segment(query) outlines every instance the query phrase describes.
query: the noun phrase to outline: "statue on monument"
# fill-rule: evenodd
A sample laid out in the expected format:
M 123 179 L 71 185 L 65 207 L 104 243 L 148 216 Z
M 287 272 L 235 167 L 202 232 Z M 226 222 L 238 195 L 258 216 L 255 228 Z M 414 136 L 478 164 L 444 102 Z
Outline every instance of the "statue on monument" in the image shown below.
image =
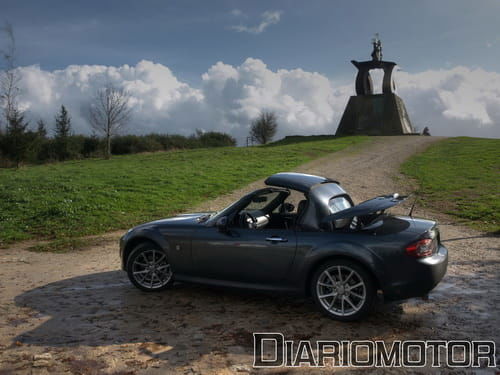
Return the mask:
M 382 46 L 380 38 L 379 40 L 379 35 L 377 32 L 372 40 L 373 50 L 371 54 L 372 60 L 375 61 L 381 61 L 383 56 L 382 53 Z
M 373 50 L 371 54 L 371 60 L 365 61 L 350 60 L 358 70 L 355 81 L 356 96 L 351 96 L 349 100 L 336 132 L 337 136 L 358 134 L 367 135 L 392 135 L 415 134 L 403 101 L 395 92 L 395 85 L 392 77 L 394 69 L 397 64 L 395 62 L 382 60 L 382 44 L 377 32 L 372 40 Z M 370 71 L 375 69 L 383 70 L 382 88 L 381 93 L 375 93 Z

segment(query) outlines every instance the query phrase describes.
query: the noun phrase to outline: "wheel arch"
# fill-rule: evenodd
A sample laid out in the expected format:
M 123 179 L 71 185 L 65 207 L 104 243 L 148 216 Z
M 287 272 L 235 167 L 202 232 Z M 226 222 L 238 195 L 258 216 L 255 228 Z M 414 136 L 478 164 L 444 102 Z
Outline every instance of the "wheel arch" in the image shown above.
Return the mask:
M 330 254 L 315 260 L 311 265 L 308 270 L 303 287 L 306 295 L 310 297 L 310 285 L 315 272 L 321 265 L 327 262 L 335 260 L 345 260 L 350 261 L 355 263 L 361 267 L 372 277 L 376 284 L 376 289 L 378 290 L 382 289 L 383 284 L 381 279 L 379 275 L 374 271 L 372 266 L 370 266 L 368 262 L 361 258 L 354 256 L 346 254 Z
M 133 250 L 140 244 L 146 242 L 150 242 L 160 247 L 165 249 L 162 243 L 164 241 L 160 241 L 154 236 L 149 233 L 142 233 L 142 234 L 135 236 L 127 241 L 126 245 L 125 243 L 122 259 L 122 269 L 126 269 L 127 262 Z

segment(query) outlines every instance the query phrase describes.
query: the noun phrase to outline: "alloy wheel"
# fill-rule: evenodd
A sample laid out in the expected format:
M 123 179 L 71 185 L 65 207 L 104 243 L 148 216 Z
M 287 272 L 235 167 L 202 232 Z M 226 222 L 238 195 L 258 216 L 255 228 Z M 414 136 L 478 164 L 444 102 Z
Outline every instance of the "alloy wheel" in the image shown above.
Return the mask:
M 363 278 L 353 269 L 345 265 L 336 265 L 324 270 L 317 279 L 316 288 L 317 297 L 322 306 L 331 314 L 344 317 L 355 314 L 362 308 L 366 301 L 367 297 L 367 289 Z
M 166 256 L 163 252 L 156 249 L 146 249 L 136 256 L 132 264 L 132 276 L 137 283 L 144 288 L 149 289 L 156 289 L 161 288 L 167 284 L 172 278 L 172 272 L 171 267 L 167 260 Z

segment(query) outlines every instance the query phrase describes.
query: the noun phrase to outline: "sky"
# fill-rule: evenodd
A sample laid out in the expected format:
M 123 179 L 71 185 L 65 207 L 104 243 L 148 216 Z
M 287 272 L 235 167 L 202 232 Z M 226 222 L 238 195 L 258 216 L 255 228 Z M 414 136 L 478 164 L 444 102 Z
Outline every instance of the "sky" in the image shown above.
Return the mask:
M 240 142 L 246 137 L 251 120 L 263 110 L 276 111 L 280 122 L 278 136 L 296 134 L 334 134 L 349 96 L 354 94 L 355 69 L 349 61 L 370 59 L 371 39 L 376 31 L 382 40 L 384 59 L 397 62 L 400 70 L 394 75 L 399 94 L 406 104 L 412 122 L 419 130 L 428 125 L 433 135 L 459 135 L 500 137 L 500 0 L 423 0 L 335 1 L 331 0 L 293 1 L 182 0 L 174 1 L 28 1 L 22 0 L 14 2 L 2 1 L 0 21 L 12 24 L 16 36 L 23 105 L 32 121 L 42 118 L 51 123 L 61 103 L 69 108 L 75 133 L 91 133 L 84 112 L 90 96 L 105 83 L 112 83 L 131 92 L 134 116 L 128 128 L 129 133 L 160 132 L 190 134 L 196 129 L 225 131 L 237 137 Z

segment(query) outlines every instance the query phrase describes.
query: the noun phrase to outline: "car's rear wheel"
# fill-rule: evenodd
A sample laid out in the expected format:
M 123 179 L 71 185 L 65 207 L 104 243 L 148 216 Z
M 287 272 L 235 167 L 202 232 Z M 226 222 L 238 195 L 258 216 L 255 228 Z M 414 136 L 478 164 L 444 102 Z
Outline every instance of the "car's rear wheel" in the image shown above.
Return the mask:
M 165 251 L 155 244 L 151 242 L 143 242 L 134 248 L 127 262 L 127 271 L 130 281 L 139 289 L 150 292 L 163 290 L 169 287 L 173 282 L 173 273 Z
M 372 277 L 365 269 L 356 263 L 348 260 L 335 260 L 329 261 L 319 266 L 313 276 L 311 284 L 311 294 L 319 308 L 327 315 L 335 320 L 346 321 L 358 320 L 365 315 L 371 310 L 376 294 L 376 288 Z

